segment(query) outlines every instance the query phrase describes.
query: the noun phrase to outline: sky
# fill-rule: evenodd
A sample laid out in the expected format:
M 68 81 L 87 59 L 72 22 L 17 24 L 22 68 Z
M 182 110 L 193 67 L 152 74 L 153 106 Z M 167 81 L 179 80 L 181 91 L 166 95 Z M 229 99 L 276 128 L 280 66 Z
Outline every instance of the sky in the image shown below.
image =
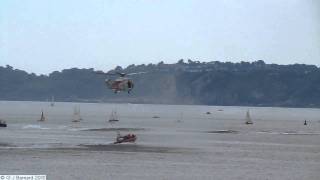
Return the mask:
M 181 0 L 75 0 L 0 0 L 0 66 L 10 65 L 16 68 L 39 74 L 47 74 L 53 71 L 74 67 L 83 68 L 94 68 L 98 70 L 109 70 L 118 65 L 125 67 L 131 64 L 145 64 L 161 62 L 174 63 L 181 59 L 189 59 L 203 61 L 229 61 L 233 62 L 263 60 L 267 63 L 287 64 L 302 63 L 320 66 L 320 1 L 314 0 Z

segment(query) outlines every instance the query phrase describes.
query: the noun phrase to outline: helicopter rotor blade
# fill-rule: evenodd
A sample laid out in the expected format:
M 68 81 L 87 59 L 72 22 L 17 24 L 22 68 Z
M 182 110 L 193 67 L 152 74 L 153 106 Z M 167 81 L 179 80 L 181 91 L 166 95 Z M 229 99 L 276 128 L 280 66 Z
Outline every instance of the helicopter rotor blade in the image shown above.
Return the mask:
M 128 74 L 124 73 L 116 72 L 116 74 L 122 77 L 126 76 Z
M 133 75 L 144 74 L 148 72 L 134 72 L 136 73 L 133 73 L 125 74 L 129 76 Z
M 103 75 L 114 75 L 114 76 L 119 74 L 115 73 L 106 73 L 101 71 L 97 71 L 99 72 L 96 72 L 96 74 Z
M 107 74 L 101 71 L 98 71 L 94 73 L 101 75 L 103 75 Z
M 118 76 L 122 77 L 136 75 L 148 73 L 149 72 L 141 72 L 127 73 L 129 74 L 125 73 L 117 72 L 109 73 L 111 72 L 106 73 L 102 71 L 97 71 L 96 74 L 105 75 Z

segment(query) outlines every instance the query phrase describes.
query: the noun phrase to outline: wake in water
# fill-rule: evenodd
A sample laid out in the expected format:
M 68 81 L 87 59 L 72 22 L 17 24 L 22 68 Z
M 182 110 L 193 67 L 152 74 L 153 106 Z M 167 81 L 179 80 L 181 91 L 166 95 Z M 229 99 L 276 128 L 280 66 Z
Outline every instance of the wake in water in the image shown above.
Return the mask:
M 21 128 L 24 129 L 37 129 L 46 130 L 51 128 L 41 127 L 40 125 L 36 125 L 30 124 L 31 125 L 26 125 Z
M 320 135 L 320 132 L 313 132 L 297 131 L 286 131 L 282 132 L 272 131 L 257 131 L 256 133 L 268 134 L 283 135 Z

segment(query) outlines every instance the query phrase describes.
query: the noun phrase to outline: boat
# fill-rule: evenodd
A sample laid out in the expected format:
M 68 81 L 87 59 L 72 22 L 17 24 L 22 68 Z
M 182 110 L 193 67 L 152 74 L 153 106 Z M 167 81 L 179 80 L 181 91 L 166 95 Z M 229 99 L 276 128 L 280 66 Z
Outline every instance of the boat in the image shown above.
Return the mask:
M 51 100 L 50 106 L 53 107 L 55 105 L 54 100 L 54 95 L 53 97 L 52 95 Z
M 245 124 L 250 125 L 248 124 L 253 124 L 253 122 L 250 115 L 249 110 L 248 110 L 246 114 L 246 120 Z
M 181 111 L 180 116 L 177 121 L 179 123 L 181 123 L 183 119 L 183 111 L 182 113 Z
M 7 127 L 7 125 L 6 121 L 2 120 L 0 120 L 0 127 Z
M 74 110 L 73 118 L 72 122 L 79 122 L 83 119 L 82 118 L 80 114 L 80 108 L 75 107 Z
M 129 143 L 133 143 L 137 140 L 137 136 L 134 134 L 128 134 L 123 136 L 118 132 L 116 139 L 116 142 L 115 140 L 114 144 L 127 143 L 127 142 Z
M 156 118 L 160 118 L 160 117 L 156 115 L 151 118 L 153 118 L 158 119 Z
M 119 120 L 118 115 L 117 117 L 117 112 L 116 111 L 112 111 L 110 117 L 108 121 L 111 123 L 116 122 L 120 121 Z
M 45 120 L 45 118 L 43 110 L 41 113 L 41 116 L 39 120 L 37 121 L 44 122 Z
M 208 112 L 205 113 L 208 115 L 210 115 L 212 113 L 208 111 Z

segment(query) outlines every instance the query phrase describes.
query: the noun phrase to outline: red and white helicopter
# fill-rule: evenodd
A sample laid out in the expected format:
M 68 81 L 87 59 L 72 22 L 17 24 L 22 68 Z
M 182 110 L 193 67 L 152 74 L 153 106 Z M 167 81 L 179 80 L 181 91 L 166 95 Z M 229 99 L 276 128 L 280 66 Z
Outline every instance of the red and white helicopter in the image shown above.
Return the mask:
M 113 90 L 115 94 L 116 93 L 121 92 L 121 91 L 125 91 L 129 93 L 133 89 L 134 85 L 133 80 L 125 76 L 128 76 L 142 74 L 147 73 L 145 72 L 129 73 L 129 74 L 117 72 L 113 73 L 96 72 L 99 74 L 111 76 L 119 76 L 118 78 L 114 79 L 105 79 L 105 83 L 108 88 Z

